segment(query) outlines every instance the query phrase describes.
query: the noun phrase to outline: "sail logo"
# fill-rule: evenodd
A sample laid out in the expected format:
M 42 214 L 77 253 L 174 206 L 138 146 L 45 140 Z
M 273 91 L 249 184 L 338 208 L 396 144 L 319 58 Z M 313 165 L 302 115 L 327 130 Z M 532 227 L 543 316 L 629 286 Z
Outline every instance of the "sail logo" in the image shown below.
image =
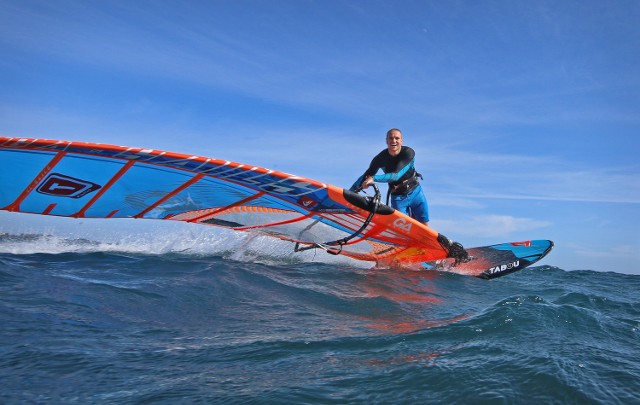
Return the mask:
M 407 232 L 411 231 L 412 224 L 403 218 L 397 218 L 393 223 L 394 227 L 400 228 L 401 229 Z
M 309 210 L 313 209 L 318 203 L 317 201 L 307 196 L 302 196 L 297 202 L 305 208 Z
M 488 270 L 487 271 L 488 274 L 494 274 L 499 273 L 516 268 L 520 265 L 520 264 L 519 260 L 506 264 L 500 265 L 493 267 Z
M 203 170 L 201 172 L 215 177 L 227 180 L 228 179 L 232 181 L 236 180 L 241 183 L 247 183 L 269 193 L 284 195 L 294 197 L 299 197 L 326 188 L 326 185 L 318 186 L 295 176 L 291 176 L 284 179 L 278 176 L 273 175 L 273 171 L 264 172 L 256 170 L 256 167 L 248 169 L 242 166 L 238 167 L 230 168 L 226 165 Z
M 102 187 L 100 185 L 84 180 L 79 179 L 57 173 L 52 173 L 40 184 L 36 190 L 38 193 L 60 197 L 76 198 L 80 198 Z

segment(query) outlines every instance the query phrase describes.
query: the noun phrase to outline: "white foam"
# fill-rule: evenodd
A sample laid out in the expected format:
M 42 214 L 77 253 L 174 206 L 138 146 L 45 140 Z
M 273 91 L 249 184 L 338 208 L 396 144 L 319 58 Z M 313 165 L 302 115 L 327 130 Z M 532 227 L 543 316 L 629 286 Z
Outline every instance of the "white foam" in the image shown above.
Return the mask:
M 316 251 L 295 252 L 293 243 L 266 236 L 229 230 L 223 228 L 171 221 L 136 219 L 78 219 L 0 212 L 0 253 L 21 254 L 38 254 L 86 253 L 101 252 L 160 255 L 165 254 L 177 254 L 207 256 L 222 256 L 231 260 L 272 264 L 308 262 L 333 263 L 366 268 L 371 267 L 371 263 L 356 261 L 343 256 L 330 255 L 320 250 Z

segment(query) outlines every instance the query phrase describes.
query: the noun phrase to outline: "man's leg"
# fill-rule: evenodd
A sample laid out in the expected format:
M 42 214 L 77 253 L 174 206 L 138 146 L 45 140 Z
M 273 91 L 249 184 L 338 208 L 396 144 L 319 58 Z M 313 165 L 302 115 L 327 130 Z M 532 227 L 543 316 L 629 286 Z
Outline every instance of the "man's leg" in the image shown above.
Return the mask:
M 419 185 L 409 194 L 410 204 L 409 202 L 411 217 L 425 224 L 428 224 L 429 220 L 428 204 L 425 196 L 420 185 Z
M 403 213 L 406 215 L 410 216 L 410 211 L 409 209 L 410 201 L 407 196 L 397 195 L 391 195 L 390 198 L 391 206 L 398 211 Z

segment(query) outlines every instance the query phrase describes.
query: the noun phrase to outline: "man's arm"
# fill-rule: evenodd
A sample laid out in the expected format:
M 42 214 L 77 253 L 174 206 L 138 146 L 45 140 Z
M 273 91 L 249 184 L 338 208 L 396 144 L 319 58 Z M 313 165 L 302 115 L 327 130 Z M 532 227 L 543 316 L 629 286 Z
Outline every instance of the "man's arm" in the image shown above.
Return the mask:
M 373 177 L 378 170 L 384 166 L 384 153 L 386 153 L 386 149 L 373 158 L 368 169 L 356 180 L 350 188 L 351 191 L 358 191 L 363 188 L 367 188 L 373 181 Z M 365 184 L 365 180 L 369 180 L 367 179 L 372 179 L 369 181 Z
M 352 191 L 356 192 L 360 190 L 363 182 L 365 178 L 365 176 L 364 174 L 358 178 L 353 184 L 350 188 L 349 190 Z

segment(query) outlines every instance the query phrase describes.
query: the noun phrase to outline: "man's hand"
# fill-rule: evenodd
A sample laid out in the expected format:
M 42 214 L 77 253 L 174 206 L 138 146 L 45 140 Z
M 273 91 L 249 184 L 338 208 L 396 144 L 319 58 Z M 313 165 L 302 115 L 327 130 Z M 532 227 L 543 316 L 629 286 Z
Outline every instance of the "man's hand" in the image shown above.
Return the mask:
M 367 176 L 363 181 L 361 185 L 361 189 L 365 189 L 367 188 L 374 183 L 373 177 L 371 176 Z

